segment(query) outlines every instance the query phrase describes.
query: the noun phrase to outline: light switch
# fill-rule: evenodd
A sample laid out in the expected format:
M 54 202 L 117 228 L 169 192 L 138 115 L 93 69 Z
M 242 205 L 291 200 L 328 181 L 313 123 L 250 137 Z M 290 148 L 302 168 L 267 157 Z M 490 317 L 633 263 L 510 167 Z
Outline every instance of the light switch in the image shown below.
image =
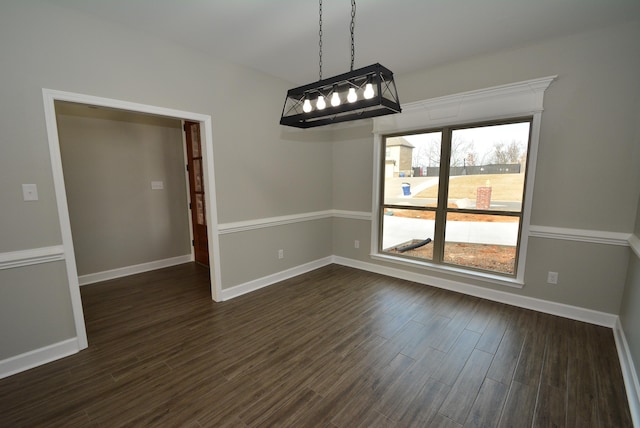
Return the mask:
M 37 201 L 38 199 L 37 187 L 36 184 L 22 184 L 23 197 L 24 201 Z
M 154 190 L 160 190 L 164 189 L 163 182 L 164 181 L 152 181 L 151 184 L 151 189 Z

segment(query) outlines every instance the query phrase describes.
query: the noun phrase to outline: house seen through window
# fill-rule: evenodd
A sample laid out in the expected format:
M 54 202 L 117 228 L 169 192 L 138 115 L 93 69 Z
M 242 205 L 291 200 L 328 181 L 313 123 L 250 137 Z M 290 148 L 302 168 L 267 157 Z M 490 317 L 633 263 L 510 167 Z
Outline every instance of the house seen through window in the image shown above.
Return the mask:
M 382 193 L 381 198 L 379 251 L 384 254 L 431 264 L 442 265 L 515 277 L 522 225 L 523 205 L 532 118 L 525 118 L 489 123 L 448 127 L 383 137 Z

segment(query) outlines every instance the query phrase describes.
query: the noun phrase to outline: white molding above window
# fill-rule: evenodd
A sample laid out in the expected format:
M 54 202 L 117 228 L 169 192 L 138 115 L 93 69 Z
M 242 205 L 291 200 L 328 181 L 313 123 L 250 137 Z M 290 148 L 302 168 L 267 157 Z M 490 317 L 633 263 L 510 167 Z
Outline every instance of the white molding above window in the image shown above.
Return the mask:
M 432 127 L 505 118 L 509 117 L 528 116 L 543 111 L 543 93 L 557 76 L 547 77 L 509 84 L 414 102 L 402 105 L 402 113 L 374 118 L 374 134 L 384 134 L 431 128 Z
M 544 97 L 544 92 L 558 76 L 550 76 L 540 78 L 419 101 L 402 105 L 403 113 L 374 118 L 373 171 L 373 179 L 371 245 L 372 258 L 382 257 L 378 248 L 380 229 L 379 221 L 381 176 L 381 149 L 383 142 L 383 136 L 446 126 L 511 118 L 532 117 L 530 144 L 528 155 L 528 175 L 523 206 L 521 234 L 516 278 L 512 279 L 515 283 L 524 284 L 526 254 L 531 216 L 531 208 L 534 185 L 538 146 Z M 465 276 L 474 275 L 473 270 L 465 271 Z M 478 279 L 483 279 L 479 274 Z

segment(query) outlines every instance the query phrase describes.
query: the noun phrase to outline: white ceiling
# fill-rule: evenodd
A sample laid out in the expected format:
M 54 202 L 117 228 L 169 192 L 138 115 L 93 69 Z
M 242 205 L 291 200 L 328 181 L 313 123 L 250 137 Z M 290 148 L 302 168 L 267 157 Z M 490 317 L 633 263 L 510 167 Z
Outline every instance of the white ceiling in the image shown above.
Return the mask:
M 355 36 L 355 68 L 379 62 L 397 74 L 409 72 L 472 56 L 513 48 L 543 40 L 627 21 L 640 19 L 640 0 L 357 0 Z M 310 83 L 318 79 L 318 0 L 46 0 L 168 40 L 219 58 L 245 65 L 296 84 Z M 323 0 L 323 78 L 348 71 L 350 66 L 350 39 L 349 28 L 351 9 L 350 0 Z

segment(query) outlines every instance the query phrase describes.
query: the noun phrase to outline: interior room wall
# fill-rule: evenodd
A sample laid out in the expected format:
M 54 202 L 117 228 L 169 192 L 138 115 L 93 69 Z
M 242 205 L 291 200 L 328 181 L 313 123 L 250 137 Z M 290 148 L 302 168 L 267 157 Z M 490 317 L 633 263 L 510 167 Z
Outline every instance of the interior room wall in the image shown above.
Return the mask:
M 626 338 L 636 371 L 640 371 L 640 311 L 637 309 L 640 308 L 640 254 L 636 253 L 631 253 L 629 257 L 629 265 L 620 313 L 620 322 Z M 636 229 L 636 237 L 640 236 Z
M 371 210 L 371 203 L 373 180 L 371 168 L 373 163 L 373 139 L 372 126 L 369 121 L 340 131 L 334 134 L 333 153 L 332 200 L 334 209 L 359 212 L 367 212 Z
M 637 205 L 635 226 L 632 240 L 635 246 L 629 257 L 629 265 L 621 307 L 620 314 L 620 322 L 627 341 L 636 373 L 640 370 L 640 309 L 640 267 L 640 197 L 639 195 Z M 633 158 L 635 167 L 640 170 L 640 112 L 639 110 L 637 123 L 636 144 Z
M 0 270 L 0 361 L 41 348 L 45 345 L 58 343 L 76 336 L 68 283 L 66 281 L 65 262 L 58 261 L 29 266 Z
M 225 268 L 222 272 L 224 283 L 230 285 L 224 289 L 231 288 L 231 285 L 241 285 L 257 279 L 298 267 L 304 264 L 329 257 L 332 253 L 332 223 L 330 218 L 323 218 L 318 220 L 261 228 L 254 230 L 221 235 L 221 245 L 226 249 L 221 256 L 221 263 Z M 279 250 L 283 250 L 283 258 L 279 258 Z M 249 263 L 253 266 L 249 269 L 245 268 Z M 275 263 L 277 270 L 273 269 Z
M 60 102 L 56 106 L 58 130 L 78 276 L 92 274 L 191 254 L 187 189 L 181 121 L 177 120 Z M 152 189 L 151 181 L 162 181 L 162 189 Z
M 533 224 L 591 230 L 631 232 L 635 219 L 635 196 L 640 188 L 640 172 L 632 166 L 639 104 L 640 81 L 637 77 L 640 66 L 640 46 L 636 41 L 640 32 L 640 21 L 586 32 L 491 55 L 487 55 L 397 78 L 403 103 L 551 75 L 559 75 L 546 92 L 539 149 L 532 218 Z
M 285 92 L 292 84 L 158 39 L 60 7 L 51 2 L 33 0 L 3 4 L 0 16 L 0 49 L 4 64 L 0 81 L 0 254 L 61 245 L 61 239 L 43 111 L 42 88 L 48 88 L 211 115 L 212 119 L 218 220 L 222 225 L 333 209 L 366 212 L 371 210 L 372 169 L 372 134 L 365 126 L 336 132 L 288 130 L 278 124 Z M 538 225 L 610 231 L 630 232 L 635 221 L 640 169 L 631 164 L 631 123 L 636 123 L 640 68 L 640 24 L 634 23 L 563 38 L 397 77 L 401 101 L 408 102 L 555 74 L 559 75 L 546 94 L 532 223 Z M 365 219 L 339 218 L 296 222 L 275 227 L 226 233 L 220 237 L 223 289 L 333 254 L 370 262 L 368 241 L 371 224 Z M 564 245 L 549 239 L 532 239 L 525 288 L 513 292 L 613 313 L 618 312 L 625 281 L 629 248 L 599 244 L 570 242 Z M 54 344 L 74 335 L 64 262 L 58 261 L 0 271 L 0 358 L 9 358 Z M 22 183 L 38 184 L 39 201 L 22 202 Z M 558 287 L 550 288 L 542 277 L 552 261 L 561 278 Z M 286 245 L 284 260 L 275 256 Z M 362 241 L 359 250 L 353 247 L 354 238 Z
M 498 53 L 476 57 L 411 74 L 396 76 L 400 100 L 405 103 L 553 75 L 559 76 L 546 91 L 532 209 L 532 225 L 595 231 L 631 233 L 635 221 L 637 196 L 640 192 L 640 170 L 633 160 L 633 150 L 637 146 L 636 127 L 639 108 L 637 95 L 640 91 L 640 46 L 635 41 L 640 39 L 640 23 L 636 22 L 595 30 Z M 525 286 L 519 289 L 466 279 L 461 281 L 483 287 L 614 314 L 619 313 L 630 251 L 628 246 L 530 237 L 528 247 Z M 358 137 L 353 130 L 339 131 L 334 138 L 334 209 L 371 211 L 372 156 L 373 140 L 370 131 L 363 129 Z M 369 241 L 370 221 L 365 219 L 339 218 L 334 221 L 341 233 L 334 232 L 334 254 L 378 265 L 460 281 L 460 278 L 431 271 L 375 261 L 369 257 L 370 247 L 353 248 L 354 240 Z M 348 175 L 359 177 L 361 188 L 356 189 L 338 184 Z M 559 284 L 553 286 L 546 283 L 547 271 L 559 271 Z
M 27 2 L 6 2 L 0 15 L 0 50 L 3 60 L 3 70 L 0 79 L 0 220 L 0 253 L 7 254 L 62 245 L 43 108 L 43 88 L 84 94 L 208 115 L 212 116 L 216 192 L 219 223 L 227 223 L 331 209 L 331 145 L 311 132 L 303 133 L 283 130 L 279 123 L 284 96 L 292 84 L 218 58 L 206 57 L 199 52 L 64 8 L 51 2 L 34 0 Z M 45 299 L 30 299 L 31 294 L 46 296 L 52 291 L 69 289 L 63 263 L 61 268 L 43 274 L 40 265 L 2 271 L 0 313 L 12 315 L 1 328 L 20 329 L 20 334 L 0 335 L 3 356 L 14 356 L 35 349 L 47 347 L 75 334 L 68 328 L 71 315 L 68 300 L 64 306 Z M 221 244 L 223 288 L 260 275 L 279 272 L 282 265 L 275 256 L 279 242 L 262 242 L 269 266 L 256 266 L 244 257 L 229 257 L 229 251 L 235 251 L 235 239 L 246 239 L 229 233 Z M 315 240 L 324 241 L 327 231 L 311 221 L 280 227 L 278 233 L 286 238 L 303 228 L 308 239 L 297 241 L 287 254 L 299 254 L 297 261 L 302 262 L 304 255 L 316 257 L 298 247 Z M 22 183 L 37 184 L 39 200 L 27 203 L 22 200 Z

